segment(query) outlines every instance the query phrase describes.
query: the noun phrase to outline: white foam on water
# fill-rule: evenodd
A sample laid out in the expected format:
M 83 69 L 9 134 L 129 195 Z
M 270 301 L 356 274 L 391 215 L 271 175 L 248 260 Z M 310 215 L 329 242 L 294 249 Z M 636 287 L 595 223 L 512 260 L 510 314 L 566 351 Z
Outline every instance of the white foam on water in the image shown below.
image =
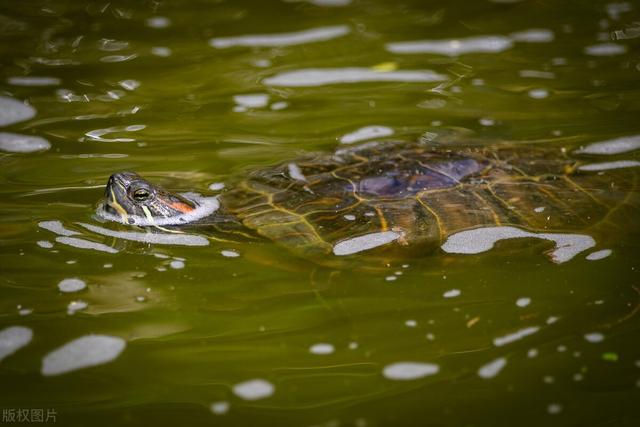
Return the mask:
M 233 250 L 223 250 L 219 253 L 223 256 L 232 258 L 239 257 L 240 255 L 237 251 Z
M 313 354 L 320 355 L 326 355 L 331 354 L 335 351 L 335 347 L 331 344 L 327 343 L 318 343 L 313 345 L 309 348 L 309 352 Z
M 369 139 L 389 136 L 394 134 L 394 130 L 389 127 L 377 125 L 373 125 L 360 128 L 353 132 L 344 135 L 340 137 L 339 141 L 343 144 L 349 144 Z
M 521 308 L 526 307 L 531 304 L 531 298 L 525 297 L 521 297 L 523 298 L 519 298 L 516 302 L 516 305 Z
M 299 166 L 295 163 L 289 163 L 287 166 L 289 176 L 293 179 L 295 180 L 302 181 L 306 182 L 307 180 L 306 176 L 303 174 Z
M 507 362 L 506 358 L 500 357 L 486 364 L 479 368 L 478 374 L 481 378 L 488 379 L 493 378 L 499 374 L 502 369 L 506 366 Z
M 497 35 L 488 35 L 457 39 L 425 40 L 398 42 L 387 43 L 385 47 L 388 52 L 400 54 L 417 54 L 422 53 L 437 54 L 451 56 L 455 56 L 472 53 L 498 53 L 509 49 L 513 47 L 513 40 L 509 37 Z
M 15 77 L 9 77 L 7 80 L 8 83 L 15 86 L 54 86 L 58 85 L 62 82 L 59 78 L 51 77 L 25 76 L 17 76 Z
M 631 135 L 633 136 L 628 136 L 592 143 L 583 148 L 574 151 L 579 154 L 585 153 L 586 154 L 613 155 L 623 153 L 640 149 L 640 135 Z
M 220 204 L 216 197 L 203 197 L 199 195 L 191 193 L 181 193 L 184 196 L 195 204 L 195 208 L 189 212 L 182 214 L 166 218 L 154 218 L 152 222 L 148 218 L 136 215 L 129 215 L 126 221 L 119 215 L 106 212 L 103 205 L 98 206 L 96 214 L 103 219 L 128 225 L 149 226 L 159 226 L 182 225 L 197 221 L 210 215 L 219 209 Z M 138 234 L 145 234 L 143 233 L 135 233 Z M 86 225 L 80 224 L 86 227 Z
M 589 171 L 599 171 L 619 169 L 625 168 L 636 167 L 640 166 L 640 161 L 632 160 L 618 160 L 620 161 L 603 162 L 597 163 L 593 163 L 579 166 L 578 170 Z
M 403 381 L 416 380 L 439 373 L 439 366 L 431 363 L 415 362 L 407 361 L 409 362 L 398 362 L 390 364 L 384 367 L 383 372 L 384 377 L 391 380 Z
M 441 247 L 445 252 L 460 254 L 476 254 L 488 251 L 494 247 L 495 243 L 501 240 L 520 238 L 536 238 L 554 241 L 556 245 L 555 249 L 549 253 L 552 260 L 557 263 L 563 263 L 569 261 L 579 253 L 595 246 L 596 242 L 591 236 L 578 234 L 544 233 L 535 233 L 522 230 L 515 227 L 507 226 L 498 226 L 496 227 L 486 227 L 462 231 L 451 235 L 447 239 Z
M 400 233 L 392 231 L 387 231 L 383 232 L 372 233 L 348 239 L 341 241 L 334 245 L 333 249 L 333 253 L 338 256 L 342 256 L 354 254 L 388 244 L 396 240 L 400 237 Z
M 531 327 L 523 328 L 513 333 L 500 337 L 498 337 L 493 340 L 493 344 L 498 347 L 505 345 L 524 338 L 525 337 L 537 333 L 541 328 L 537 326 L 533 326 Z
M 52 220 L 50 221 L 42 221 L 38 223 L 39 227 L 59 235 L 62 236 L 71 236 L 79 234 L 79 233 L 68 229 L 64 227 L 60 221 L 56 220 Z
M 605 336 L 601 333 L 597 332 L 592 332 L 594 333 L 588 333 L 584 335 L 585 340 L 591 343 L 598 343 L 603 341 Z
M 81 249 L 90 249 L 102 252 L 111 253 L 116 253 L 120 252 L 116 249 L 101 243 L 94 242 L 78 238 L 72 237 L 56 237 L 56 242 L 64 244 Z
M 86 284 L 83 280 L 76 278 L 67 278 L 58 283 L 58 287 L 61 292 L 69 293 L 73 292 L 77 292 L 86 288 Z
M 612 250 L 610 249 L 605 249 L 593 252 L 586 256 L 586 259 L 591 261 L 600 260 L 606 258 L 612 254 Z
M 210 408 L 211 412 L 217 415 L 221 415 L 225 414 L 229 411 L 230 407 L 230 403 L 226 401 L 220 401 L 216 402 L 213 402 L 210 406 Z
M 209 40 L 209 45 L 215 48 L 226 48 L 238 46 L 253 47 L 279 47 L 296 45 L 308 43 L 324 41 L 344 36 L 350 32 L 350 27 L 341 25 L 335 26 L 319 27 L 296 32 L 265 34 L 257 34 L 232 37 L 227 37 L 213 38 Z
M 443 297 L 446 298 L 453 298 L 458 296 L 461 295 L 461 291 L 458 289 L 452 289 L 443 293 Z
M 41 373 L 45 376 L 54 376 L 89 367 L 105 364 L 114 360 L 121 354 L 127 344 L 123 338 L 104 335 L 87 335 L 76 339 L 52 351 L 45 356 L 42 361 Z
M 36 114 L 36 110 L 32 107 L 16 99 L 4 96 L 0 96 L 0 126 L 6 126 L 33 118 Z
M 555 38 L 554 32 L 548 29 L 529 29 L 523 31 L 515 32 L 510 34 L 510 38 L 516 42 L 535 43 L 545 43 L 552 42 Z
M 269 101 L 269 95 L 257 93 L 258 94 L 252 94 L 234 95 L 233 99 L 236 104 L 242 107 L 249 108 L 262 108 L 267 106 Z
M 413 319 L 410 319 L 405 321 L 405 326 L 412 328 L 415 328 L 417 325 L 417 321 Z
M 45 240 L 41 240 L 37 242 L 37 245 L 42 248 L 49 249 L 53 247 L 53 243 L 49 241 Z
M 601 56 L 599 57 L 608 56 L 614 56 L 623 54 L 627 52 L 627 46 L 621 44 L 611 43 L 603 43 L 599 44 L 588 46 L 584 49 L 585 54 L 592 56 Z
M 0 330 L 0 361 L 27 345 L 32 340 L 33 334 L 32 330 L 29 328 L 21 326 L 11 326 Z
M 264 79 L 263 83 L 270 86 L 293 87 L 311 87 L 336 84 L 349 83 L 376 82 L 430 82 L 447 81 L 447 76 L 428 70 L 375 71 L 369 68 L 348 67 L 346 68 L 312 68 L 283 72 Z
M 263 379 L 253 379 L 234 385 L 232 390 L 235 395 L 245 400 L 252 401 L 266 398 L 274 394 L 275 388 L 273 384 Z
M 76 300 L 78 301 L 73 301 L 68 304 L 67 308 L 67 312 L 70 316 L 74 314 L 78 311 L 83 310 L 88 307 L 88 303 L 84 302 L 86 301 Z
M 356 220 L 356 216 L 351 214 L 347 214 L 343 215 L 344 218 L 349 221 L 354 221 Z
M 117 231 L 90 224 L 79 223 L 77 224 L 92 232 L 106 236 L 118 238 L 131 241 L 165 245 L 192 246 L 205 246 L 209 245 L 209 240 L 202 236 L 198 235 L 175 233 L 145 232 L 123 231 Z
M 51 148 L 51 144 L 45 139 L 38 136 L 26 135 L 4 132 L 0 132 L 0 151 L 19 153 L 28 153 L 48 150 Z

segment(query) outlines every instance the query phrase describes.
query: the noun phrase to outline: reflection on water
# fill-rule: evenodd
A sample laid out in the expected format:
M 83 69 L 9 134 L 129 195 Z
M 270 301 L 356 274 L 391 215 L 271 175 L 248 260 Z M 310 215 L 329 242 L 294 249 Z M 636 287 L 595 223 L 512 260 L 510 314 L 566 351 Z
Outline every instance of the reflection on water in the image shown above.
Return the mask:
M 263 80 L 264 84 L 271 86 L 294 87 L 308 87 L 348 83 L 377 82 L 435 82 L 447 80 L 447 76 L 428 70 L 384 71 L 378 71 L 374 69 L 351 67 L 346 68 L 334 69 L 304 69 L 280 73 Z
M 48 353 L 42 360 L 41 374 L 45 376 L 51 376 L 63 374 L 76 370 L 108 363 L 116 359 L 125 348 L 126 343 L 122 338 L 100 335 L 88 335 L 76 339 Z
M 0 149 L 1 151 L 17 153 L 28 153 L 48 150 L 51 148 L 51 144 L 44 138 L 36 136 L 23 135 L 5 132 L 0 132 Z
M 36 110 L 31 106 L 12 98 L 0 96 L 0 126 L 6 126 L 33 118 L 36 114 Z
M 11 326 L 13 327 L 8 327 L 0 331 L 0 361 L 6 357 L 14 353 L 28 344 L 32 340 L 33 332 L 30 328 L 19 326 Z
M 548 254 L 554 262 L 561 263 L 567 262 L 580 253 L 596 245 L 596 241 L 591 236 L 578 234 L 540 233 L 536 233 L 528 232 L 514 227 L 504 226 L 500 227 L 485 227 L 462 231 L 449 236 L 442 246 L 442 248 L 445 252 L 463 254 L 476 254 L 488 251 L 493 248 L 498 241 L 509 239 L 524 238 L 536 238 L 554 241 L 556 245 L 555 249 Z
M 17 76 L 8 78 L 7 81 L 10 85 L 19 86 L 55 86 L 60 85 L 61 81 L 60 79 L 52 77 L 26 76 Z
M 448 55 L 452 56 L 473 53 L 495 53 L 510 49 L 513 45 L 512 41 L 509 37 L 495 36 L 483 36 L 479 37 L 472 37 L 464 39 L 414 41 L 389 43 L 386 47 L 391 53 L 408 54 L 426 53 Z
M 454 425 L 635 425 L 640 375 L 637 322 L 640 309 L 637 187 L 640 141 L 637 124 L 640 103 L 637 4 L 629 1 L 541 2 L 506 0 L 467 2 L 319 0 L 180 2 L 48 2 L 37 0 L 0 4 L 0 141 L 1 183 L 0 368 L 2 409 L 55 408 L 60 425 L 281 425 L 370 426 L 431 424 Z M 303 194 L 310 194 L 309 174 L 301 158 L 386 139 L 444 146 L 497 144 L 553 146 L 575 176 L 600 177 L 551 204 L 542 189 L 526 203 L 526 213 L 542 218 L 573 214 L 570 229 L 522 229 L 495 222 L 451 236 L 440 250 L 416 250 L 403 259 L 391 251 L 416 224 L 390 224 L 378 233 L 359 235 L 343 232 L 327 258 L 338 263 L 328 268 L 297 257 L 271 243 L 216 241 L 197 228 L 182 234 L 132 227 L 93 216 L 108 175 L 121 170 L 137 170 L 173 190 L 223 196 L 253 171 L 281 163 L 283 179 L 293 178 Z M 377 213 L 342 212 L 336 219 L 347 228 Z M 540 188 L 557 189 L 557 179 L 540 164 Z M 384 252 L 377 268 L 359 269 L 358 259 Z M 598 209 L 610 212 L 596 228 L 580 227 Z M 477 214 L 464 203 L 451 203 L 445 214 Z M 592 208 L 574 203 L 591 196 L 597 199 Z M 606 210 L 623 199 L 630 203 L 614 211 Z M 547 262 L 541 254 L 546 250 L 557 263 Z M 509 164 L 526 162 L 515 154 Z M 524 203 L 509 197 L 506 205 Z
M 344 144 L 351 144 L 357 142 L 375 138 L 379 138 L 386 137 L 393 135 L 394 129 L 384 126 L 373 125 L 375 126 L 367 126 L 356 130 L 340 137 L 340 142 Z
M 640 149 L 640 135 L 634 135 L 632 136 L 627 136 L 605 141 L 592 143 L 575 151 L 578 153 L 583 154 L 614 155 Z
M 212 47 L 219 48 L 227 48 L 237 46 L 260 47 L 269 47 L 288 46 L 328 40 L 343 36 L 351 32 L 348 26 L 332 26 L 328 27 L 315 28 L 297 32 L 273 34 L 253 35 L 249 35 L 234 37 L 214 38 L 208 41 Z
M 415 380 L 438 373 L 439 369 L 437 365 L 427 363 L 409 362 L 398 362 L 385 367 L 382 374 L 387 378 L 393 380 L 398 380 L 402 381 L 409 380 Z
M 620 161 L 604 162 L 588 164 L 579 166 L 579 169 L 585 171 L 601 171 L 615 169 L 619 169 L 635 167 L 640 166 L 640 162 L 633 160 L 618 160 Z

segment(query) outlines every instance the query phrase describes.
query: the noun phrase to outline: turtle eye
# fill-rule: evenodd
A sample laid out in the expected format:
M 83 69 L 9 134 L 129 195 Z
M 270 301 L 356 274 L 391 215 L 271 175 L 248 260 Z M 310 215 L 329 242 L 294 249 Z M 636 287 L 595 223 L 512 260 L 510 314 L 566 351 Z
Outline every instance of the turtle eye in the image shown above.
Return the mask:
M 133 198 L 137 201 L 143 201 L 147 200 L 150 196 L 150 193 L 148 189 L 144 188 L 139 188 L 133 192 Z

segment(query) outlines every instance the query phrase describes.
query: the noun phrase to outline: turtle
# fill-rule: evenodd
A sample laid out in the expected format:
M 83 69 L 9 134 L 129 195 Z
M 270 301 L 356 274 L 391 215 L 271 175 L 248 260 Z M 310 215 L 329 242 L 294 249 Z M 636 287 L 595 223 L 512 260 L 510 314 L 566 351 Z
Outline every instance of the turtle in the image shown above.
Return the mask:
M 311 154 L 279 164 L 249 172 L 217 197 L 216 209 L 203 216 L 189 216 L 200 208 L 198 202 L 187 194 L 172 193 L 132 172 L 119 172 L 111 175 L 106 186 L 103 212 L 122 222 L 176 232 L 199 230 L 218 240 L 268 239 L 307 257 L 360 256 L 362 252 L 393 254 L 400 252 L 422 255 L 440 247 L 450 236 L 461 231 L 492 226 L 509 226 L 532 232 L 571 232 L 613 227 L 624 221 L 624 226 L 637 217 L 638 173 L 632 168 L 597 172 L 586 166 L 587 159 L 556 146 L 527 145 L 514 143 L 489 145 L 467 144 L 447 145 L 400 141 L 374 141 L 329 152 Z

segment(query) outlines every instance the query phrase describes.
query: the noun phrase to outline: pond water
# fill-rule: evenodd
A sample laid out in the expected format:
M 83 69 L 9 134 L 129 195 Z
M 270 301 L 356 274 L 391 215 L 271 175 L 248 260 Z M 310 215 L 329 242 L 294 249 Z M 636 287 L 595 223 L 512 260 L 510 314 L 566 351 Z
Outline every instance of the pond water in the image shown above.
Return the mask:
M 585 230 L 571 236 L 506 227 L 474 230 L 472 237 L 457 235 L 434 253 L 408 259 L 392 258 L 384 268 L 329 267 L 296 257 L 275 244 L 218 242 L 198 233 L 149 238 L 140 229 L 108 226 L 93 215 L 110 173 L 132 169 L 176 191 L 191 191 L 210 197 L 224 192 L 248 172 L 314 152 L 328 152 L 375 138 L 406 141 L 468 138 L 493 144 L 534 142 L 580 151 L 594 161 L 582 170 L 606 173 L 612 168 L 626 168 L 634 180 L 640 160 L 640 30 L 636 0 L 537 2 L 531 0 L 431 1 L 316 0 L 127 2 L 126 1 L 4 1 L 0 6 L 0 269 L 0 405 L 4 422 L 56 422 L 62 425 L 251 425 L 348 426 L 421 425 L 637 425 L 640 394 L 640 244 L 637 218 L 632 217 L 608 236 Z M 350 242 L 337 249 L 341 254 L 398 238 L 389 232 L 367 241 Z

